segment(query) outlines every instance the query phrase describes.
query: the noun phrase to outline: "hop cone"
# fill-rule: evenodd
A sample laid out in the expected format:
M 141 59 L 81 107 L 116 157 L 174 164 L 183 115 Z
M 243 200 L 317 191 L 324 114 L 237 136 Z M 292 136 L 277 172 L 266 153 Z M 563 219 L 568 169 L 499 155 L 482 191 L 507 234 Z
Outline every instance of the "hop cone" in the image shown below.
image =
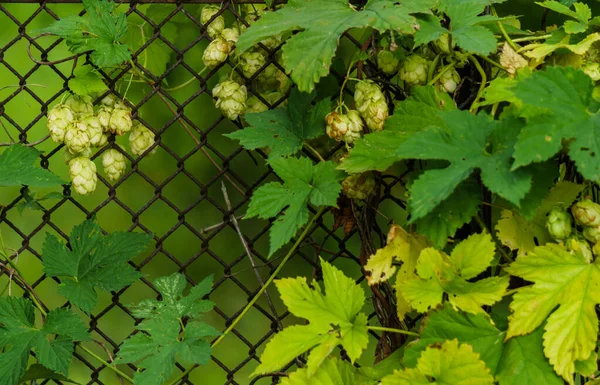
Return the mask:
M 433 42 L 434 46 L 441 52 L 443 53 L 450 54 L 454 50 L 455 44 L 454 40 L 451 41 L 450 36 L 448 33 L 443 33 L 438 39 Z
M 379 86 L 372 82 L 367 80 L 358 82 L 356 88 L 354 96 L 357 109 L 362 117 L 364 118 L 369 129 L 375 131 L 382 131 L 385 121 L 388 117 L 389 113 L 385 97 Z
M 394 54 L 393 52 L 387 50 L 383 50 L 378 52 L 377 57 L 377 65 L 386 75 L 390 75 L 394 74 L 398 70 L 399 62 L 398 58 Z
M 441 77 L 437 80 L 436 85 L 439 91 L 442 92 L 454 93 L 460 82 L 461 78 L 457 71 L 453 69 L 449 69 L 441 75 Z
M 210 37 L 214 38 L 220 34 L 221 34 L 224 29 L 225 23 L 224 17 L 221 15 L 218 16 L 208 24 L 211 19 L 220 11 L 220 7 L 212 5 L 209 5 L 202 8 L 200 20 L 202 24 L 206 26 L 207 32 Z
M 126 169 L 126 159 L 124 155 L 116 149 L 110 149 L 104 152 L 102 156 L 102 163 L 104 171 L 107 177 L 111 181 L 116 181 L 122 176 Z
M 131 110 L 128 106 L 121 102 L 118 102 L 115 106 L 112 112 L 109 124 L 109 128 L 111 132 L 117 135 L 122 135 L 127 132 L 131 130 L 132 126 Z
M 365 173 L 359 174 L 352 175 L 348 177 L 342 182 L 342 186 L 343 192 L 348 198 L 353 199 L 360 200 L 364 200 L 375 193 L 375 188 L 376 184 L 374 179 L 371 173 Z
M 546 227 L 551 236 L 555 239 L 559 240 L 563 240 L 570 236 L 572 232 L 572 220 L 570 214 L 561 208 L 555 206 L 548 214 L 546 221 Z
M 216 37 L 207 47 L 204 52 L 202 59 L 205 66 L 209 68 L 213 68 L 224 62 L 227 58 L 232 48 L 229 42 L 222 37 Z
M 80 121 L 75 121 L 73 125 L 65 132 L 64 142 L 69 152 L 73 154 L 81 153 L 86 150 L 91 146 L 91 139 L 87 127 L 84 122 Z
M 578 202 L 572 206 L 571 210 L 577 224 L 588 227 L 596 227 L 600 225 L 600 205 L 588 199 Z
M 235 28 L 225 28 L 221 33 L 221 37 L 227 41 L 230 45 L 231 48 L 237 41 L 239 37 L 239 31 L 238 29 L 234 27 Z
M 65 163 L 66 164 L 68 165 L 72 159 L 79 157 L 82 157 L 89 158 L 92 156 L 93 152 L 91 148 L 88 148 L 81 153 L 75 154 L 71 154 L 66 148 L 63 154 Z
M 96 190 L 97 177 L 96 172 L 96 165 L 87 157 L 80 156 L 73 159 L 69 162 L 69 171 L 73 187 L 78 194 L 86 195 Z
M 600 63 L 586 63 L 582 68 L 585 74 L 589 76 L 593 81 L 597 81 L 600 80 Z
M 217 98 L 216 105 L 228 119 L 234 120 L 238 118 L 238 116 L 244 113 L 246 108 L 247 92 L 246 87 L 230 80 L 227 80 L 216 85 L 213 90 L 213 96 Z
M 52 140 L 57 143 L 62 143 L 64 140 L 66 132 L 73 124 L 75 119 L 74 114 L 69 107 L 63 104 L 57 104 L 48 112 L 47 119 L 47 126 Z
M 348 144 L 350 144 L 360 137 L 363 131 L 363 122 L 357 110 L 351 110 L 346 114 L 340 114 L 334 111 L 327 115 L 325 119 L 326 121 L 326 132 L 328 136 L 337 141 L 343 141 Z
M 585 227 L 583 231 L 583 236 L 589 241 L 594 244 L 598 243 L 600 240 L 600 227 Z
M 131 152 L 135 155 L 139 156 L 148 150 L 155 142 L 155 136 L 153 132 L 143 125 L 137 121 L 136 121 L 133 126 L 132 130 L 129 136 L 129 141 Z M 157 149 L 153 149 L 150 153 L 151 154 L 155 153 Z
M 248 51 L 239 56 L 239 61 L 240 67 L 245 77 L 249 78 L 253 76 L 259 69 L 265 65 L 266 61 L 265 56 L 259 52 L 255 51 Z
M 427 60 L 421 56 L 414 54 L 405 59 L 402 63 L 400 67 L 399 74 L 400 79 L 404 81 L 408 85 L 414 86 L 426 84 L 427 80 L 427 76 L 429 68 L 429 64 Z
M 64 104 L 71 109 L 76 116 L 86 115 L 89 114 L 93 114 L 94 110 L 91 97 L 89 96 L 78 96 L 76 95 L 69 98 Z
M 90 145 L 94 147 L 100 147 L 104 146 L 107 142 L 107 137 L 103 130 L 103 128 L 99 118 L 93 115 L 87 115 L 81 119 L 81 123 L 85 125 L 87 129 L 90 140 Z
M 593 254 L 589 244 L 586 239 L 580 236 L 576 235 L 572 235 L 565 241 L 565 245 L 569 251 L 583 255 L 587 262 L 591 262 L 593 258 Z

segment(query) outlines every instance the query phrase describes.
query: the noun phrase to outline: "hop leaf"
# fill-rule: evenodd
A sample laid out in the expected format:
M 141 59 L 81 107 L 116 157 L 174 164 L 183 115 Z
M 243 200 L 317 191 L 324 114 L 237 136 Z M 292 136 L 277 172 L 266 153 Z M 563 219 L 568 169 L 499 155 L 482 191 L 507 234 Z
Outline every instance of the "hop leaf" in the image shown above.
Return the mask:
M 311 104 L 315 98 L 315 94 L 300 93 L 296 88 L 290 94 L 287 110 L 279 109 L 252 114 L 247 114 L 243 117 L 251 126 L 225 136 L 238 140 L 245 149 L 251 150 L 267 146 L 271 148 L 271 156 L 275 157 L 292 155 L 299 151 L 302 147 L 304 140 L 315 138 L 323 134 L 324 128 L 324 118 L 330 109 L 330 102 L 327 98 L 317 102 L 315 106 Z
M 354 385 L 365 384 L 362 382 L 357 382 L 356 369 L 353 365 L 346 361 L 343 361 L 336 357 L 332 357 L 325 360 L 314 375 L 310 375 L 308 369 L 300 369 L 292 373 L 288 377 L 281 379 L 281 385 Z
M 270 231 L 270 248 L 269 255 L 271 255 L 291 239 L 302 226 L 308 221 L 309 211 L 307 206 L 309 203 L 318 206 L 336 206 L 337 198 L 341 190 L 340 180 L 343 178 L 343 174 L 335 170 L 335 165 L 331 162 L 322 162 L 315 165 L 307 158 L 294 159 L 290 158 L 275 158 L 268 162 L 278 176 L 283 179 L 284 184 L 273 182 L 262 186 L 254 192 L 246 216 L 248 218 L 256 216 L 265 219 L 274 217 L 286 208 L 284 214 L 276 220 Z
M 261 19 L 251 25 L 239 38 L 237 48 L 242 53 L 261 41 L 274 35 L 296 30 L 304 30 L 292 36 L 283 47 L 283 64 L 301 91 L 310 92 L 321 77 L 327 75 L 341 35 L 348 29 L 372 27 L 382 32 L 392 30 L 404 34 L 413 33 L 418 26 L 416 19 L 410 14 L 429 13 L 434 1 L 405 2 L 401 3 L 388 0 L 380 0 L 370 1 L 363 10 L 357 11 L 348 5 L 346 0 L 322 0 L 307 2 L 300 0 L 293 0 L 276 12 L 265 13 Z
M 92 311 L 98 300 L 96 288 L 114 291 L 119 290 L 137 280 L 141 275 L 131 266 L 127 264 L 129 260 L 147 248 L 152 237 L 147 234 L 124 232 L 117 232 L 104 236 L 99 226 L 92 220 L 87 220 L 74 228 L 70 236 L 70 250 L 53 235 L 47 234 L 43 247 L 43 258 L 44 271 L 51 277 L 60 277 L 62 282 L 59 288 L 59 293 L 67 298 L 73 304 L 87 313 Z
M 118 361 L 124 363 L 137 363 L 145 371 L 135 373 L 134 381 L 135 385 L 161 385 L 167 380 L 176 367 L 176 361 L 180 359 L 190 364 L 204 365 L 210 360 L 211 348 L 205 338 L 220 335 L 218 331 L 211 326 L 198 320 L 201 314 L 211 310 L 215 304 L 207 300 L 198 301 L 211 291 L 213 279 L 211 275 L 191 289 L 188 296 L 182 296 L 187 282 L 182 274 L 176 273 L 169 276 L 158 278 L 154 283 L 162 296 L 162 301 L 152 300 L 145 300 L 133 308 L 133 313 L 135 317 L 146 318 L 136 327 L 147 334 L 139 333 L 128 338 L 121 346 L 119 350 Z M 182 317 L 193 317 L 192 321 L 188 322 L 182 331 L 181 324 Z
M 417 311 L 424 312 L 440 304 L 445 293 L 448 293 L 448 301 L 455 307 L 473 313 L 483 312 L 481 306 L 493 304 L 501 299 L 509 284 L 509 277 L 491 277 L 473 282 L 469 282 L 489 266 L 494 256 L 495 250 L 494 244 L 489 234 L 474 234 L 464 241 L 457 245 L 449 256 L 432 248 L 425 249 L 420 253 L 416 268 L 417 273 L 420 279 L 411 280 L 399 284 L 399 288 L 404 296 Z
M 429 313 L 425 322 L 425 326 L 421 333 L 421 338 L 407 347 L 403 360 L 405 366 L 411 368 L 416 366 L 420 355 L 430 345 L 442 343 L 446 340 L 456 339 L 461 343 L 471 345 L 474 352 L 478 353 L 496 378 L 500 385 L 518 385 L 526 383 L 552 385 L 562 385 L 563 381 L 554 372 L 542 350 L 542 338 L 543 328 L 539 328 L 529 335 L 513 338 L 504 343 L 506 332 L 500 330 L 490 322 L 486 315 L 457 312 L 448 307 Z
M 435 345 L 426 349 L 421 355 L 418 361 L 416 368 L 406 369 L 400 371 L 396 371 L 391 375 L 382 379 L 382 385 L 427 385 L 432 383 L 452 385 L 457 385 L 466 384 L 465 379 L 468 379 L 468 385 L 494 385 L 494 380 L 490 371 L 480 359 L 479 354 L 474 353 L 472 347 L 465 344 L 459 345 L 458 340 L 444 341 L 441 345 Z
M 0 300 L 0 346 L 5 347 L 4 352 L 0 354 L 0 384 L 7 385 L 16 385 L 25 372 L 30 352 L 33 349 L 40 364 L 47 368 L 60 374 L 67 375 L 73 353 L 74 341 L 86 341 L 90 339 L 87 329 L 78 315 L 68 309 L 57 309 L 49 312 L 43 327 L 39 329 L 35 327 L 35 317 L 34 308 L 31 302 L 25 298 L 3 297 Z
M 101 92 L 106 91 L 107 87 L 100 75 L 89 65 L 85 65 L 75 69 L 74 74 L 74 78 L 70 79 L 68 83 L 70 89 L 77 95 L 90 95 L 97 92 Z
M 127 28 L 126 14 L 115 14 L 115 3 L 108 0 L 82 0 L 88 19 L 78 16 L 71 16 L 58 20 L 49 27 L 36 32 L 54 34 L 64 39 L 72 52 L 77 53 L 92 51 L 91 58 L 92 62 L 100 67 L 108 67 L 118 65 L 125 61 L 130 60 L 131 56 L 127 46 L 119 42 L 125 35 Z
M 547 319 L 544 329 L 544 351 L 555 371 L 572 385 L 577 362 L 589 359 L 596 347 L 596 338 L 598 334 L 598 319 L 595 308 L 600 302 L 600 267 L 595 263 L 589 263 L 581 253 L 569 253 L 565 248 L 555 244 L 549 244 L 535 248 L 531 253 L 521 255 L 505 271 L 535 284 L 518 289 L 510 306 L 513 313 L 509 318 L 507 338 L 531 333 Z
M 34 166 L 34 162 L 38 160 L 40 152 L 30 147 L 16 144 L 10 146 L 0 154 L 0 186 L 14 186 L 27 185 L 31 187 L 50 187 L 62 184 L 64 181 L 47 170 Z
M 279 370 L 296 357 L 311 349 L 308 359 L 306 371 L 307 376 L 313 376 L 324 360 L 339 343 L 343 346 L 352 362 L 359 358 L 368 343 L 367 324 L 367 315 L 361 312 L 365 299 L 364 291 L 351 279 L 345 276 L 342 272 L 321 259 L 325 291 L 323 293 L 316 282 L 309 286 L 305 277 L 280 279 L 276 282 L 281 298 L 292 314 L 308 320 L 310 324 L 290 326 L 275 335 L 267 345 L 261 357 L 261 363 L 252 375 L 258 375 Z

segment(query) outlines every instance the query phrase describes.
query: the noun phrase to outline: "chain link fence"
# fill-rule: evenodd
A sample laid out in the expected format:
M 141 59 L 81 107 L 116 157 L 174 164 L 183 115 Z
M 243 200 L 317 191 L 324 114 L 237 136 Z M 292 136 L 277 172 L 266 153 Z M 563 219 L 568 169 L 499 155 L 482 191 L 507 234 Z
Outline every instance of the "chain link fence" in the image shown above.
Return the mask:
M 141 41 L 129 66 L 103 74 L 110 89 L 100 99 L 109 92 L 128 99 L 133 110 L 133 115 L 156 134 L 155 155 L 149 152 L 139 157 L 128 155 L 128 172 L 114 184 L 100 174 L 97 192 L 85 197 L 73 193 L 69 185 L 64 185 L 63 198 L 42 202 L 42 211 L 20 210 L 32 192 L 25 189 L 4 189 L 0 193 L 0 227 L 8 246 L 15 248 L 15 262 L 24 268 L 25 277 L 39 294 L 45 307 L 53 308 L 66 305 L 56 292 L 59 281 L 45 276 L 41 264 L 41 248 L 46 231 L 67 239 L 72 226 L 95 215 L 105 231 L 123 230 L 153 233 L 152 248 L 132 262 L 146 277 L 130 287 L 102 296 L 99 304 L 89 318 L 97 354 L 112 359 L 121 343 L 133 331 L 136 321 L 127 308 L 128 304 L 157 295 L 151 282 L 156 277 L 176 272 L 184 273 L 191 286 L 209 274 L 215 274 L 215 285 L 210 297 L 216 304 L 215 310 L 205 321 L 223 330 L 231 323 L 278 265 L 279 258 L 267 259 L 269 224 L 258 220 L 241 220 L 253 191 L 263 183 L 276 178 L 266 165 L 262 151 L 249 153 L 221 135 L 244 127 L 240 121 L 232 122 L 222 117 L 214 105 L 210 92 L 220 74 L 234 72 L 243 77 L 232 56 L 220 66 L 200 76 L 202 49 L 211 41 L 199 19 L 200 3 L 215 3 L 202 0 L 173 1 L 149 0 L 141 2 L 121 2 L 119 9 L 128 13 L 131 31 L 139 31 Z M 68 90 L 67 83 L 72 74 L 73 62 L 59 62 L 69 54 L 59 38 L 47 37 L 38 38 L 35 30 L 47 26 L 54 20 L 83 10 L 76 0 L 1 0 L 0 9 L 0 142 L 29 143 L 42 151 L 41 164 L 66 179 L 67 172 L 60 146 L 45 140 L 45 114 Z M 282 276 L 302 275 L 319 279 L 318 256 L 326 259 L 355 277 L 362 277 L 361 266 L 374 247 L 380 247 L 389 222 L 405 214 L 399 197 L 403 190 L 400 180 L 378 175 L 379 197 L 362 207 L 340 200 L 340 209 L 324 213 L 283 271 Z M 245 318 L 215 351 L 208 367 L 198 369 L 182 382 L 188 384 L 276 384 L 284 372 L 248 380 L 267 340 L 285 325 L 298 321 L 290 317 L 273 287 L 257 302 Z M 76 349 L 70 377 L 87 384 L 120 384 L 117 377 L 87 354 Z M 220 12 L 231 25 L 248 25 L 241 15 L 239 2 L 223 1 Z M 348 33 L 341 39 L 340 50 L 363 50 L 365 39 Z M 152 61 L 157 46 L 171 50 L 166 66 L 155 65 Z M 341 83 L 344 69 L 334 63 L 331 76 L 323 81 Z M 152 80 L 152 85 L 135 83 L 131 77 L 131 68 Z M 170 92 L 165 89 L 191 77 L 194 83 L 180 91 Z M 378 70 L 368 60 L 360 70 L 376 78 Z M 275 58 L 279 47 L 272 51 L 261 71 L 271 64 L 283 69 Z M 320 149 L 325 157 L 331 157 L 339 147 L 329 143 Z M 375 333 L 365 358 L 372 361 L 377 345 L 377 337 Z M 159 11 L 160 19 L 148 16 L 149 6 Z M 390 295 L 391 290 L 374 290 L 374 297 Z M 114 137 L 93 158 L 115 145 Z M 4 271 L 0 282 L 3 286 L 9 279 L 9 272 Z M 22 295 L 18 287 L 12 287 L 12 295 Z M 381 314 L 374 305 L 371 319 Z M 261 98 L 250 85 L 249 93 Z M 362 278 L 357 282 L 370 291 Z M 179 27 L 175 39 L 172 25 Z

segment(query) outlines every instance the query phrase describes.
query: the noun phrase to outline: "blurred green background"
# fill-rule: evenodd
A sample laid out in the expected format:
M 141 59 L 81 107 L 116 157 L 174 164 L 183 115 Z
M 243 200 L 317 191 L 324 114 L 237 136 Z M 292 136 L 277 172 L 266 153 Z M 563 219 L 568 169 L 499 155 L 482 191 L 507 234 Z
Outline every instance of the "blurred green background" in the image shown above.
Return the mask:
M 156 153 L 141 160 L 132 174 L 113 185 L 99 181 L 97 191 L 90 195 L 44 201 L 42 205 L 51 212 L 26 210 L 21 214 L 14 206 L 21 196 L 19 189 L 0 188 L 0 205 L 10 207 L 0 221 L 0 230 L 8 247 L 19 250 L 18 263 L 29 283 L 37 282 L 44 276 L 39 257 L 46 232 L 57 234 L 56 228 L 67 234 L 87 216 L 82 209 L 95 213 L 100 225 L 107 231 L 150 231 L 155 237 L 152 248 L 133 260 L 149 280 L 178 271 L 185 272 L 194 283 L 211 273 L 220 284 L 210 296 L 224 316 L 212 311 L 205 319 L 218 329 L 225 329 L 224 317 L 230 317 L 243 308 L 259 285 L 237 234 L 231 224 L 203 232 L 207 228 L 224 221 L 226 207 L 221 189 L 224 181 L 237 216 L 244 215 L 249 192 L 239 193 L 198 148 L 185 129 L 149 85 L 134 82 L 129 85 L 130 76 L 126 73 L 115 85 L 122 94 L 128 89 L 126 98 L 139 107 L 138 113 L 157 134 L 160 145 Z M 27 55 L 28 40 L 22 32 L 35 37 L 35 30 L 48 26 L 53 20 L 48 11 L 61 17 L 81 12 L 80 4 L 45 4 L 43 9 L 36 4 L 4 4 L 0 1 L 0 111 L 5 110 L 0 119 L 15 141 L 24 138 L 31 143 L 47 135 L 42 102 L 51 106 L 60 101 L 66 83 L 56 71 L 68 78 L 72 69 L 72 61 L 48 67 L 37 65 Z M 237 129 L 230 121 L 223 120 L 213 128 L 220 116 L 208 91 L 196 96 L 201 84 L 196 81 L 187 87 L 170 95 L 180 103 L 186 103 L 183 111 L 186 121 L 202 131 L 194 135 L 207 144 L 202 146 L 221 168 L 229 168 L 235 175 L 229 174 L 244 191 L 255 186 L 268 169 L 259 154 L 252 156 L 221 135 Z M 136 60 L 156 76 L 171 70 L 166 79 L 169 86 L 181 84 L 202 68 L 202 52 L 208 42 L 204 39 L 194 45 L 200 30 L 184 13 L 198 17 L 200 5 L 184 5 L 185 12 L 180 12 L 160 29 L 160 33 L 178 49 L 185 50 L 183 56 L 186 66 L 176 64 L 176 54 L 164 56 L 164 42 L 153 42 Z M 257 365 L 256 359 L 244 363 L 252 352 L 246 343 L 232 332 L 214 351 L 215 361 L 193 373 L 190 378 L 194 384 L 250 384 L 248 376 Z M 118 345 L 134 330 L 134 323 L 119 304 L 115 307 L 111 293 L 103 293 L 99 304 L 92 314 L 92 320 L 103 333 L 94 332 L 94 338 L 105 342 L 109 338 Z M 338 254 L 335 264 L 354 277 L 360 277 L 360 268 L 350 257 L 359 255 L 359 237 L 355 234 L 349 241 L 341 242 L 329 237 L 323 247 Z M 235 330 L 254 346 L 271 331 L 272 322 L 254 307 Z M 281 276 L 313 276 L 313 267 L 304 258 L 316 261 L 315 247 L 305 245 L 283 270 Z M 541 10 L 531 1 L 523 0 L 499 7 L 507 12 L 526 15 L 523 27 L 540 28 Z M 263 255 L 267 254 L 268 238 L 265 232 L 266 221 L 240 220 L 242 231 L 249 239 L 255 239 L 254 248 Z M 136 48 L 156 32 L 136 14 L 129 17 L 128 43 Z M 49 140 L 35 147 L 47 154 L 54 152 L 49 161 L 49 169 L 68 181 L 68 171 L 63 159 L 63 150 Z M 77 351 L 94 366 L 88 367 L 77 359 L 73 360 L 70 377 L 80 383 L 93 383 L 94 369 L 101 365 L 83 351 Z M 51 279 L 43 279 L 36 288 L 44 303 L 51 309 L 65 304 L 65 300 L 57 294 L 57 283 Z M 380 227 L 386 231 L 389 222 L 404 223 L 406 214 L 393 200 L 387 199 L 381 205 Z M 118 297 L 119 303 L 125 305 L 157 295 L 140 280 Z M 176 8 L 170 5 L 139 6 L 135 9 L 152 15 L 154 21 L 158 22 Z M 56 60 L 71 55 L 63 43 L 50 51 L 47 60 Z M 103 369 L 97 379 L 107 385 L 120 383 L 111 371 Z M 208 80 L 207 89 L 212 89 L 219 77 L 229 75 L 231 67 L 227 65 Z M 363 363 L 371 364 L 375 345 L 374 338 L 363 356 Z M 342 57 L 356 49 L 344 39 L 337 55 Z M 286 311 L 273 288 L 270 293 L 280 316 Z M 318 229 L 312 239 L 318 244 L 325 240 L 326 231 Z M 49 47 L 57 39 L 45 37 L 36 41 L 43 47 Z M 106 358 L 106 354 L 98 345 L 87 343 L 88 347 Z M 263 280 L 271 271 L 258 259 Z M 12 140 L 4 130 L 0 130 L 0 143 Z M 329 213 L 324 220 L 324 228 L 331 227 L 332 218 Z M 299 321 L 289 316 L 284 319 L 284 325 Z M 17 286 L 12 285 L 12 295 L 21 295 Z M 37 195 L 57 190 L 35 189 Z M 335 79 L 330 78 L 320 83 L 336 85 Z M 226 13 L 228 26 L 234 22 L 231 14 Z M 264 298 L 257 303 L 269 312 Z M 2 275 L 0 284 L 3 288 L 9 279 Z M 125 136 L 117 142 L 128 148 Z M 122 4 L 118 10 L 125 12 L 130 5 Z M 402 193 L 397 186 L 391 192 L 397 196 Z M 266 384 L 272 382 L 267 378 L 255 383 Z M 344 239 L 342 230 L 337 230 L 337 237 Z M 33 55 L 39 59 L 39 51 L 33 48 Z M 265 347 L 263 340 L 256 355 Z M 330 254 L 322 253 L 323 258 L 332 258 Z M 100 174 L 101 163 L 96 160 Z M 282 250 L 274 258 L 282 257 Z

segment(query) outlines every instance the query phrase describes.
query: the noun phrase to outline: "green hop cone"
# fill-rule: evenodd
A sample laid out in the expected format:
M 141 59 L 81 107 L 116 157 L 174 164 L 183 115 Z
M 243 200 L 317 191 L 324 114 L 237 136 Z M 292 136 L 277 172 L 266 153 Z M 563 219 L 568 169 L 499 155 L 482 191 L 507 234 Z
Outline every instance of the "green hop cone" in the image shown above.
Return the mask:
M 281 84 L 281 74 L 286 75 L 273 64 L 269 64 L 264 70 L 260 71 L 256 78 L 256 85 L 259 90 L 263 92 L 273 91 L 279 89 Z
M 396 73 L 398 69 L 399 63 L 399 59 L 395 56 L 393 52 L 386 50 L 380 50 L 377 55 L 377 64 L 380 69 L 387 75 L 391 75 Z
M 600 226 L 595 226 L 597 227 L 585 227 L 583 230 L 583 236 L 589 241 L 593 244 L 595 244 L 600 241 Z
M 246 103 L 246 109 L 245 114 L 263 112 L 269 110 L 269 106 L 268 106 L 257 97 L 253 95 L 254 96 L 249 97 Z M 270 92 L 272 93 L 262 94 L 260 95 L 272 106 L 285 96 L 279 92 Z M 276 107 L 282 107 L 285 103 L 281 103 Z
M 349 110 L 347 114 L 340 114 L 334 111 L 328 114 L 325 119 L 326 123 L 326 132 L 329 137 L 337 141 L 343 141 L 348 144 L 352 143 L 357 139 L 361 137 L 364 127 L 360 114 L 355 110 Z
M 586 261 L 591 262 L 593 258 L 593 254 L 589 244 L 586 239 L 578 235 L 573 235 L 566 239 L 565 244 L 568 251 L 578 254 L 582 255 Z
M 436 86 L 439 91 L 442 92 L 454 93 L 460 82 L 461 78 L 457 71 L 451 68 L 444 72 L 441 76 L 436 82 Z
M 414 54 L 409 56 L 402 62 L 400 66 L 399 75 L 400 79 L 404 81 L 408 85 L 413 86 L 422 85 L 426 84 L 429 67 L 429 63 L 424 57 Z
M 47 119 L 47 127 L 52 140 L 56 143 L 63 143 L 65 136 L 67 130 L 72 127 L 75 119 L 74 113 L 72 111 L 69 107 L 63 104 L 57 104 L 48 112 Z
M 208 35 L 212 38 L 214 38 L 220 34 L 221 34 L 224 29 L 225 25 L 225 21 L 222 15 L 217 16 L 214 20 L 210 21 L 220 10 L 219 6 L 212 5 L 208 5 L 202 8 L 201 13 L 200 22 L 207 27 L 206 28 Z
M 454 40 L 451 40 L 450 35 L 447 33 L 443 33 L 438 39 L 433 42 L 434 46 L 442 53 L 449 54 L 454 50 L 455 44 Z
M 382 131 L 385 122 L 389 115 L 388 107 L 386 101 L 385 96 L 377 84 L 367 80 L 364 80 L 357 83 L 354 96 L 357 110 L 364 119 L 368 128 L 373 131 Z
M 87 127 L 85 123 L 81 121 L 75 121 L 73 125 L 65 132 L 64 142 L 69 152 L 73 154 L 81 153 L 86 150 L 91 146 L 91 139 Z
M 222 37 L 216 37 L 207 47 L 204 52 L 202 58 L 204 65 L 209 68 L 213 68 L 224 62 L 227 58 L 232 48 L 229 42 Z
M 225 28 L 221 33 L 221 37 L 227 41 L 230 45 L 230 47 L 233 47 L 239 38 L 239 31 L 237 28 L 233 27 L 234 28 Z
M 214 88 L 212 93 L 217 100 L 215 106 L 220 109 L 224 116 L 232 120 L 237 119 L 239 115 L 243 114 L 246 108 L 247 94 L 247 90 L 245 86 L 230 80 L 228 80 L 217 84 Z
M 365 173 L 352 175 L 346 178 L 342 183 L 342 190 L 345 195 L 350 199 L 361 200 L 366 200 L 370 196 L 374 194 L 376 185 L 375 180 L 371 172 Z
M 241 5 L 242 9 L 242 13 L 246 16 L 252 16 L 250 17 L 256 18 L 260 17 L 264 13 L 266 9 L 266 5 L 264 4 L 243 4 Z
M 80 156 L 72 159 L 69 163 L 69 172 L 73 187 L 76 192 L 82 195 L 86 195 L 96 190 L 97 177 L 96 172 L 96 165 L 87 157 Z
M 563 209 L 559 207 L 554 207 L 548 214 L 546 220 L 546 227 L 548 231 L 553 238 L 557 240 L 562 240 L 566 239 L 571 235 L 572 231 L 572 219 L 570 214 Z
M 571 207 L 572 214 L 577 224 L 588 227 L 596 227 L 600 225 L 600 205 L 588 199 L 576 203 Z
M 84 115 L 91 114 L 95 111 L 92 102 L 92 98 L 89 96 L 78 96 L 76 95 L 69 98 L 64 104 L 72 110 L 76 117 Z
M 104 132 L 109 132 L 110 130 L 110 121 L 114 108 L 111 106 L 104 105 L 100 106 L 96 115 L 101 125 Z
M 126 169 L 127 164 L 125 156 L 120 152 L 116 149 L 109 149 L 102 154 L 102 161 L 103 169 L 106 175 L 108 180 L 112 181 L 116 181 L 122 176 Z
M 593 81 L 597 81 L 600 80 L 600 63 L 585 63 L 582 68 L 585 74 L 589 76 Z
M 112 112 L 111 117 L 109 123 L 109 128 L 111 132 L 117 135 L 122 135 L 131 130 L 132 126 L 131 109 L 125 104 L 121 102 L 117 102 Z
M 100 147 L 104 146 L 107 142 L 107 137 L 103 130 L 103 127 L 98 117 L 91 114 L 81 118 L 81 123 L 85 125 L 89 135 L 90 139 L 90 145 L 94 147 Z
M 283 39 L 281 34 L 277 34 L 279 35 L 274 35 L 268 38 L 261 41 L 262 45 L 264 45 L 267 49 L 272 50 L 273 50 L 278 47 L 282 43 Z
M 139 156 L 146 152 L 155 142 L 155 134 L 149 129 L 136 120 L 129 136 L 129 141 L 131 152 L 135 155 Z M 153 154 L 157 151 L 155 147 L 149 154 Z
M 247 51 L 240 55 L 239 60 L 239 64 L 241 69 L 243 73 L 246 78 L 250 78 L 265 65 L 266 59 L 264 55 L 259 52 L 255 51 Z
M 71 154 L 66 147 L 63 155 L 65 163 L 66 164 L 68 165 L 72 159 L 79 157 L 82 157 L 91 158 L 93 152 L 91 148 L 86 149 L 80 153 L 75 154 Z

